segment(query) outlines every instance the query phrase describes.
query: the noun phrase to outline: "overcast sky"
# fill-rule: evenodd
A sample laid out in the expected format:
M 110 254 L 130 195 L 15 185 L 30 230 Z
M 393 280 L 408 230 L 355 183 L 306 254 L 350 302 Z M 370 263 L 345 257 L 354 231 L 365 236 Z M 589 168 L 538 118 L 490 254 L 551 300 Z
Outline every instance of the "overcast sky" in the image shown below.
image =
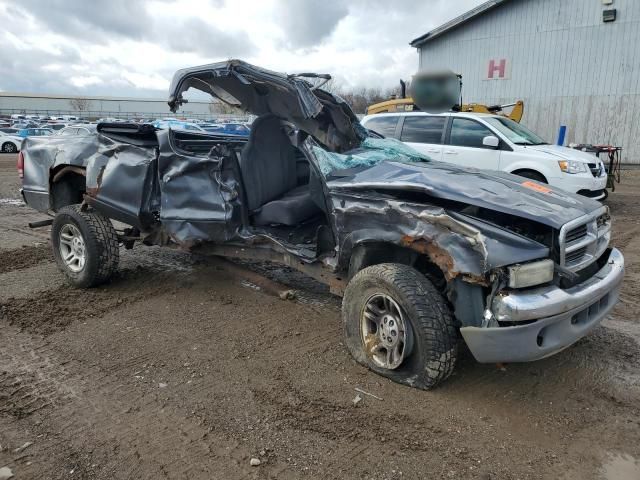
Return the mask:
M 386 87 L 395 86 L 399 78 L 408 78 L 417 69 L 418 61 L 416 50 L 407 45 L 412 39 L 477 5 L 484 0 L 77 0 L 0 0 L 0 89 L 4 91 L 147 97 L 165 98 L 172 72 L 180 68 L 232 58 L 239 58 L 267 68 L 287 72 L 313 71 L 332 74 L 342 86 Z

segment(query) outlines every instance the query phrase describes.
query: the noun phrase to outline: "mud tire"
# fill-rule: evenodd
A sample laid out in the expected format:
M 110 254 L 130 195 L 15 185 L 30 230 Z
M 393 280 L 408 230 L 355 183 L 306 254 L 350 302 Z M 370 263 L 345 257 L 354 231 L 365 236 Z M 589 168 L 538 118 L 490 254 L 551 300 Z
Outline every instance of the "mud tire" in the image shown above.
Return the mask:
M 377 373 L 390 379 L 395 382 L 426 390 L 434 387 L 449 377 L 454 370 L 458 351 L 458 335 L 451 310 L 446 300 L 429 279 L 413 268 L 402 264 L 385 263 L 367 267 L 356 274 L 349 283 L 345 291 L 342 304 L 342 313 L 345 341 L 347 348 L 356 361 Z M 391 296 L 401 308 L 412 331 L 412 345 L 410 353 L 396 369 L 387 369 L 376 365 L 367 354 L 361 332 L 361 316 L 367 300 L 378 293 Z
M 82 210 L 80 205 L 70 205 L 62 208 L 57 212 L 52 225 L 51 234 L 53 254 L 57 264 L 72 285 L 81 288 L 95 287 L 108 281 L 117 270 L 119 261 L 119 245 L 116 231 L 109 219 L 98 212 L 91 210 Z M 79 272 L 75 272 L 68 268 L 63 259 L 60 250 L 60 232 L 63 226 L 70 223 L 78 228 L 84 240 L 86 260 L 83 268 Z

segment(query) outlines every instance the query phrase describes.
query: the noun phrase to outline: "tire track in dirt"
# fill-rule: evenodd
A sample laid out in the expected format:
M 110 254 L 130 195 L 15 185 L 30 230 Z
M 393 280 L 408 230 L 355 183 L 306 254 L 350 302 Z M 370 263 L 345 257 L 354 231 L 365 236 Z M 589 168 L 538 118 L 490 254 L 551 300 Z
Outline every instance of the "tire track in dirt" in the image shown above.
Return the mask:
M 368 470 L 375 472 L 402 468 L 407 478 L 420 478 L 427 470 L 432 478 L 494 478 L 493 475 L 482 477 L 482 472 L 490 454 L 474 444 L 474 439 L 487 434 L 482 420 L 477 424 L 461 421 L 455 407 L 444 416 L 438 407 L 431 418 L 396 410 L 391 404 L 381 412 L 379 406 L 384 407 L 385 401 L 365 399 L 356 407 L 349 401 L 338 403 L 322 396 L 309 396 L 285 380 L 272 389 L 253 390 L 256 400 L 261 405 L 263 418 L 268 418 L 269 424 L 278 424 L 278 430 L 283 433 L 283 441 L 291 444 L 293 438 L 302 441 L 310 436 L 323 438 L 323 444 L 327 446 L 321 470 L 333 472 L 340 479 L 340 472 L 354 475 L 352 465 L 359 464 L 363 476 Z M 549 454 L 536 448 L 521 439 L 509 439 L 508 443 L 496 438 L 492 448 L 498 451 L 518 452 L 517 458 L 528 458 L 532 464 L 548 465 L 551 459 Z M 528 467 L 524 462 L 519 464 L 504 465 L 500 468 L 492 467 L 496 478 L 506 478 L 509 473 L 520 472 L 519 478 L 525 478 Z M 445 465 L 466 464 L 479 469 L 478 476 L 450 474 L 451 469 L 443 470 Z M 278 450 L 287 449 L 286 445 L 278 446 Z
M 21 330 L 40 335 L 49 335 L 64 329 L 74 321 L 100 315 L 105 312 L 140 299 L 147 295 L 142 293 L 116 296 L 112 291 L 98 289 L 85 291 L 63 286 L 56 289 L 42 292 L 36 298 L 8 298 L 0 307 L 0 318 L 4 319 L 9 325 L 16 326 Z
M 67 369 L 49 353 L 47 342 L 33 345 L 30 340 L 26 344 L 15 338 L 6 338 L 5 334 L 0 339 L 3 345 L 0 354 L 0 413 L 7 414 L 17 418 L 25 418 L 42 409 L 52 406 L 59 406 L 76 397 L 76 392 L 65 385 L 65 380 L 69 375 Z
M 45 262 L 53 261 L 53 257 L 50 246 L 47 244 L 32 246 L 24 246 L 18 249 L 4 250 L 0 250 L 0 274 L 8 273 L 12 271 L 25 269 L 39 264 Z
M 93 475 L 85 477 L 81 473 L 90 474 L 97 461 L 118 464 L 118 469 L 104 478 L 214 478 L 218 471 L 222 478 L 246 478 L 251 471 L 245 460 L 248 453 L 238 446 L 230 452 L 219 439 L 209 440 L 209 429 L 159 401 L 158 395 L 146 395 L 140 391 L 128 389 L 119 394 L 117 388 L 123 381 L 117 374 L 118 368 L 105 372 L 81 361 L 59 358 L 54 347 L 46 342 L 29 344 L 33 338 L 15 331 L 4 336 L 3 341 L 10 347 L 3 349 L 0 361 L 7 367 L 0 377 L 0 415 L 8 415 L 23 421 L 33 414 L 46 421 L 49 429 L 49 449 L 64 453 L 66 463 L 71 462 L 75 473 L 81 478 L 99 478 Z M 37 469 L 41 478 L 62 478 L 60 465 L 50 462 L 46 455 L 39 461 L 26 462 L 27 456 L 23 457 L 14 452 L 12 464 L 20 466 L 21 478 L 29 478 L 29 471 Z M 224 457 L 234 468 L 221 472 L 214 460 Z M 146 357 L 140 356 L 120 365 L 124 370 Z M 109 452 L 108 458 L 97 459 L 93 452 Z M 141 428 L 145 430 L 145 440 L 141 441 L 139 434 Z M 70 365 L 70 370 L 60 365 Z M 102 380 L 96 385 L 96 377 Z
M 50 364 L 63 365 L 74 373 L 63 377 L 60 382 L 78 395 L 70 400 L 63 395 L 64 389 L 41 385 L 37 378 L 24 376 L 23 384 L 15 387 L 34 391 L 28 398 L 43 398 L 42 408 L 36 410 L 16 409 L 8 399 L 0 404 L 9 413 L 25 422 L 33 415 L 45 420 L 52 440 L 48 447 L 62 457 L 50 462 L 47 454 L 37 467 L 16 458 L 12 460 L 20 466 L 21 476 L 28 477 L 30 471 L 36 471 L 41 478 L 60 478 L 60 462 L 87 478 L 246 478 L 257 472 L 248 465 L 249 451 L 231 437 L 216 432 L 215 437 L 210 436 L 212 429 L 195 416 L 188 414 L 169 392 L 133 379 L 136 369 L 159 363 L 157 352 L 142 350 L 116 353 L 108 350 L 107 358 L 94 358 L 82 349 L 68 350 L 59 342 L 68 335 L 76 336 L 78 329 L 86 333 L 104 328 L 123 336 L 134 335 L 147 336 L 148 328 L 129 313 L 132 308 L 147 321 L 153 322 L 153 317 L 146 315 L 145 307 L 132 307 L 140 300 L 158 299 L 163 306 L 175 303 L 182 293 L 191 292 L 194 282 L 172 272 L 168 277 L 143 268 L 101 289 L 83 290 L 61 287 L 29 299 L 11 299 L 3 305 L 3 318 L 22 331 L 3 341 L 13 347 L 19 338 L 25 343 L 31 334 L 45 335 L 43 343 L 33 344 L 32 350 L 14 351 L 15 356 L 23 359 L 38 356 L 54 359 L 40 364 L 41 374 L 50 370 Z M 13 362 L 2 380 L 11 386 L 15 383 L 16 374 L 26 369 L 17 362 Z M 95 318 L 89 328 L 76 321 L 86 319 L 88 309 Z M 97 472 L 111 471 L 111 475 L 97 476 L 94 466 L 109 464 Z M 279 468 L 277 459 L 269 459 L 270 467 Z M 230 295 L 214 293 L 214 297 L 226 300 Z M 128 320 L 119 326 L 120 316 Z M 211 274 L 206 268 L 201 278 Z M 271 298 L 278 305 L 285 302 Z M 66 333 L 69 327 L 76 333 Z M 15 331 L 12 326 L 4 331 Z
M 162 282 L 170 277 L 168 273 L 150 272 L 143 267 L 139 267 L 132 270 L 120 272 L 111 284 L 92 289 L 77 289 L 65 284 L 53 289 L 40 292 L 35 296 L 17 298 L 11 297 L 0 303 L 0 319 L 21 330 L 40 335 L 49 335 L 64 329 L 74 321 L 96 317 L 114 309 L 121 308 L 163 291 Z M 175 282 L 178 277 L 173 277 Z

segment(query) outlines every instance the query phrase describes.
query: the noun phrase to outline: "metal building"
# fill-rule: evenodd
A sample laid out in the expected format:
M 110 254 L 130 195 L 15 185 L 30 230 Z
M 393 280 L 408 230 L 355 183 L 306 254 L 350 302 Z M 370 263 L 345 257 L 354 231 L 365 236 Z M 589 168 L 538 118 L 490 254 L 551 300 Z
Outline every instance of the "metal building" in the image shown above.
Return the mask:
M 491 0 L 412 41 L 411 46 L 418 48 L 420 69 L 450 69 L 463 76 L 463 102 L 502 104 L 521 99 L 526 103 L 522 123 L 554 143 L 561 125 L 568 126 L 566 143 L 612 144 L 623 147 L 623 162 L 640 164 L 640 0 Z
M 0 114 L 76 115 L 88 118 L 113 117 L 121 118 L 142 117 L 163 117 L 174 116 L 170 111 L 166 99 L 84 96 L 39 94 L 0 92 Z M 184 104 L 177 113 L 178 116 L 201 118 L 208 118 L 212 116 L 211 103 L 202 101 L 192 101 Z

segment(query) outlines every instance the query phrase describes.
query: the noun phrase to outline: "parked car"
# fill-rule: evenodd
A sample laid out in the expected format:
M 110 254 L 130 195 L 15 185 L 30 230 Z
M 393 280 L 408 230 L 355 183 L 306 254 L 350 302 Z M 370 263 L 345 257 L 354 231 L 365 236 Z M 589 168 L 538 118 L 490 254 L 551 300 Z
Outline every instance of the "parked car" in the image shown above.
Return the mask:
M 17 136 L 24 138 L 35 136 L 45 136 L 52 135 L 53 131 L 48 128 L 23 128 L 18 130 Z
M 22 138 L 16 135 L 10 133 L 0 132 L 0 151 L 3 153 L 15 153 L 20 151 L 22 140 Z
M 211 124 L 201 124 L 200 127 L 204 130 L 210 133 L 220 134 L 225 135 L 236 135 L 241 136 L 248 137 L 250 132 L 250 128 L 245 124 L 241 123 L 237 123 L 229 122 L 231 123 Z
M 574 193 L 600 200 L 606 198 L 607 173 L 603 162 L 594 155 L 565 147 L 550 144 L 521 124 L 499 115 L 468 113 L 453 113 L 431 114 L 423 112 L 401 112 L 370 115 L 363 118 L 362 125 L 390 138 L 397 138 L 434 159 L 467 167 L 501 171 L 512 173 Z
M 78 124 L 74 125 L 70 125 L 56 132 L 56 136 L 85 136 L 90 135 L 96 133 L 97 124 Z
M 381 137 L 364 129 L 346 102 L 304 80 L 311 74 L 286 75 L 232 60 L 177 71 L 170 86 L 169 106 L 175 112 L 183 102 L 183 93 L 190 87 L 235 100 L 240 108 L 257 115 L 248 138 L 212 136 L 203 132 L 158 128 L 137 124 L 99 124 L 95 136 L 27 137 L 18 161 L 26 204 L 51 216 L 51 242 L 56 263 L 73 285 L 86 288 L 106 282 L 118 268 L 119 244 L 170 245 L 203 253 L 284 263 L 317 279 L 341 296 L 345 345 L 359 363 L 397 382 L 420 388 L 431 388 L 451 375 L 456 362 L 460 333 L 478 362 L 519 362 L 544 358 L 569 346 L 595 328 L 616 304 L 624 271 L 623 254 L 609 246 L 611 223 L 608 208 L 593 200 L 511 174 L 470 169 L 436 161 L 397 140 Z M 111 219 L 128 225 L 117 231 Z
M 49 123 L 43 126 L 54 131 L 54 133 L 68 126 L 64 123 Z
M 111 117 L 105 117 L 107 118 L 102 118 L 98 119 L 96 123 L 115 123 L 119 121 L 119 119 Z
M 29 121 L 22 121 L 20 122 L 15 123 L 10 127 L 20 130 L 30 128 L 39 128 L 39 124 L 35 122 Z
M 199 126 L 193 123 L 172 119 L 168 120 L 164 118 L 163 120 L 155 121 L 152 125 L 159 129 L 169 129 L 167 128 L 182 130 L 186 130 L 204 132 L 204 130 Z
M 11 135 L 16 135 L 19 130 L 19 129 L 11 127 L 3 127 L 1 128 L 0 129 L 0 133 L 8 134 Z

